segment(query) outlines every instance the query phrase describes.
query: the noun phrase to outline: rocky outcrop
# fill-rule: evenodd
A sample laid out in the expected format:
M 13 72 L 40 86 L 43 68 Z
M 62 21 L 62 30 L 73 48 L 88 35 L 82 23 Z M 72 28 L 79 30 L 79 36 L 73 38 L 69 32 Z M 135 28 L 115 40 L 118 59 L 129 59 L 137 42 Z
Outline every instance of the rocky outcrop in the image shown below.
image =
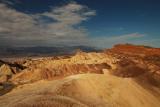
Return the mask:
M 92 52 L 88 53 L 80 51 L 77 54 L 69 56 L 61 56 L 42 58 L 38 58 L 28 59 L 22 62 L 6 63 L 2 62 L 0 69 L 0 95 L 4 95 L 0 99 L 0 106 L 5 107 L 19 107 L 23 106 L 30 107 L 36 106 L 35 107 L 57 106 L 68 107 L 72 106 L 87 107 L 135 107 L 135 103 L 137 107 L 159 107 L 160 101 L 160 56 L 159 49 L 141 46 L 135 46 L 128 44 L 126 45 L 117 45 L 113 48 L 107 50 L 103 52 Z
M 115 68 L 109 71 L 112 73 L 112 74 L 121 77 L 127 77 L 132 78 L 139 84 L 145 88 L 148 89 L 155 94 L 156 92 L 156 95 L 160 95 L 159 89 L 158 91 L 156 90 L 160 88 L 160 49 L 158 48 L 154 48 L 143 46 L 138 46 L 127 44 L 120 44 L 115 46 L 111 49 L 105 51 L 105 53 L 119 59 L 114 65 L 115 65 Z M 154 86 L 155 88 L 150 89 L 151 86 Z
M 10 75 L 9 76 L 13 74 L 11 67 L 9 65 L 3 64 L 0 68 L 0 76 L 6 75 Z
M 32 82 L 44 79 L 49 79 L 49 80 L 61 78 L 72 75 L 81 74 L 89 73 L 93 73 L 102 74 L 102 70 L 105 69 L 110 68 L 110 67 L 107 63 L 95 64 L 77 64 L 69 63 L 71 64 L 63 63 L 60 64 L 57 62 L 54 63 L 49 65 L 47 65 L 43 67 L 39 67 L 27 69 L 20 73 L 16 75 L 12 78 L 12 82 L 20 84 L 31 82 Z
M 115 64 L 116 68 L 113 69 L 109 72 L 112 73 L 114 75 L 121 77 L 126 77 L 124 78 L 129 77 L 127 78 L 131 77 L 135 77 L 143 74 L 147 72 L 148 70 L 147 66 L 143 64 L 136 63 L 130 60 L 124 59 L 125 60 L 121 60 Z
M 113 52 L 120 53 L 133 56 L 135 55 L 139 56 L 143 56 L 142 57 L 147 55 L 148 56 L 156 55 L 159 56 L 160 54 L 160 49 L 158 48 L 154 48 L 147 46 L 138 45 L 126 44 L 117 44 L 119 45 L 115 45 L 113 48 L 109 49 L 109 50 Z
M 1 76 L 0 77 L 0 83 L 4 83 L 8 81 L 9 77 L 8 75 L 3 75 Z
M 21 84 L 38 81 L 38 80 L 47 79 L 51 80 L 56 79 L 62 78 L 68 76 L 77 74 L 92 73 L 96 73 L 101 74 L 105 71 L 109 72 L 114 75 L 121 77 L 127 78 L 134 77 L 145 74 L 146 73 L 150 73 L 147 75 L 153 74 L 155 74 L 151 76 L 157 80 L 159 80 L 159 76 L 160 67 L 157 65 L 160 63 L 158 49 L 154 49 L 142 46 L 135 46 L 127 44 L 128 45 L 117 45 L 113 48 L 103 52 L 90 52 L 88 53 L 80 51 L 75 54 L 76 55 L 70 56 L 64 56 L 44 58 L 35 58 L 27 60 L 26 59 L 22 65 L 20 66 L 25 67 L 25 70 L 21 69 L 19 73 L 16 73 L 11 79 L 12 82 L 17 84 Z M 150 55 L 150 57 L 146 56 Z M 13 71 L 13 66 L 12 69 Z
M 94 73 L 101 74 L 107 71 L 108 72 L 112 74 L 120 77 L 127 78 L 136 77 L 142 75 L 148 75 L 156 81 L 160 81 L 160 68 L 159 66 L 160 62 L 159 57 L 160 57 L 159 53 L 159 49 L 146 47 L 142 46 L 136 46 L 128 44 L 122 45 L 121 46 L 120 44 L 115 46 L 111 49 L 109 49 L 103 52 L 90 52 L 88 53 L 80 51 L 75 54 L 76 55 L 70 56 L 62 56 L 43 58 L 36 58 L 24 60 L 20 62 L 12 62 L 12 63 L 1 61 L 3 64 L 0 69 L 4 70 L 0 70 L 0 74 L 5 74 L 4 76 L 0 78 L 1 82 L 8 81 L 8 80 L 16 84 L 21 84 L 33 82 L 40 80 L 46 79 L 51 80 L 59 79 L 64 77 L 77 74 Z
M 18 64 L 18 62 L 7 62 L 0 60 L 0 65 L 1 63 L 0 70 L 0 83 L 7 82 L 11 77 L 12 79 L 12 76 L 17 74 L 21 71 L 26 68 L 26 66 L 25 68 L 22 64 Z

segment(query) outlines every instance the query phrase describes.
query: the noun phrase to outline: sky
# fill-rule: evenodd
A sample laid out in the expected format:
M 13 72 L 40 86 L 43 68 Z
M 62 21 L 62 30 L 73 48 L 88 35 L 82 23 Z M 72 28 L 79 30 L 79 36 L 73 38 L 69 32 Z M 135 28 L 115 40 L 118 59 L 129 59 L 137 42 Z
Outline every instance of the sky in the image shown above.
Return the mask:
M 102 48 L 107 48 L 111 47 L 116 44 L 123 43 L 128 43 L 140 45 L 144 45 L 156 47 L 160 47 L 160 0 L 0 0 L 0 47 L 24 47 L 47 46 L 77 46 L 81 45 Z

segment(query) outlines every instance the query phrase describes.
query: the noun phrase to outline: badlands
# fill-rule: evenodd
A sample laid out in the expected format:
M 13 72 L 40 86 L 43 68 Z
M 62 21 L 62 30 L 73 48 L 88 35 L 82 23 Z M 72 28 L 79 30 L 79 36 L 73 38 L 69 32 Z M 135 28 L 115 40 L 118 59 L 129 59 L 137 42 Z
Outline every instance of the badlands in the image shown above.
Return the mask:
M 4 61 L 0 60 L 0 107 L 160 107 L 160 49 L 143 46 L 137 46 L 129 44 L 117 44 L 113 48 L 98 52 L 83 52 L 79 51 L 74 55 L 60 56 L 24 59 L 12 61 Z

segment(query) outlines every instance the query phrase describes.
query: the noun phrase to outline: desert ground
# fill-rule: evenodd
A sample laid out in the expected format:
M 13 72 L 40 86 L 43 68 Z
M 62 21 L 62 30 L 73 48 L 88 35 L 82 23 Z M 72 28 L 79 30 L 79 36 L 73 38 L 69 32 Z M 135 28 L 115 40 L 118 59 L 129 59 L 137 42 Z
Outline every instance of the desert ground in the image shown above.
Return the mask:
M 80 51 L 73 55 L 50 57 L 34 58 L 10 61 L 6 61 L 0 60 L 0 107 L 159 107 L 160 105 L 160 49 L 142 46 L 137 46 L 129 44 L 121 44 L 113 46 L 113 48 L 98 52 L 84 52 Z

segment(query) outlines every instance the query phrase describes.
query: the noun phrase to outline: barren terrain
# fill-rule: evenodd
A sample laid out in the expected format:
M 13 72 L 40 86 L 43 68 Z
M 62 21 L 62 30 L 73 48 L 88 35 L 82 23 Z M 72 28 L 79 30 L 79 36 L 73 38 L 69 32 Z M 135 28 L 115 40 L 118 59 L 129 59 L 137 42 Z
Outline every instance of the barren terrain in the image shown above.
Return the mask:
M 79 52 L 74 55 L 51 57 L 36 58 L 13 61 L 5 62 L 7 61 L 0 61 L 0 107 L 159 107 L 160 105 L 160 49 L 142 46 L 136 46 L 128 44 L 122 45 L 117 45 L 110 49 L 105 50 L 102 52 Z

